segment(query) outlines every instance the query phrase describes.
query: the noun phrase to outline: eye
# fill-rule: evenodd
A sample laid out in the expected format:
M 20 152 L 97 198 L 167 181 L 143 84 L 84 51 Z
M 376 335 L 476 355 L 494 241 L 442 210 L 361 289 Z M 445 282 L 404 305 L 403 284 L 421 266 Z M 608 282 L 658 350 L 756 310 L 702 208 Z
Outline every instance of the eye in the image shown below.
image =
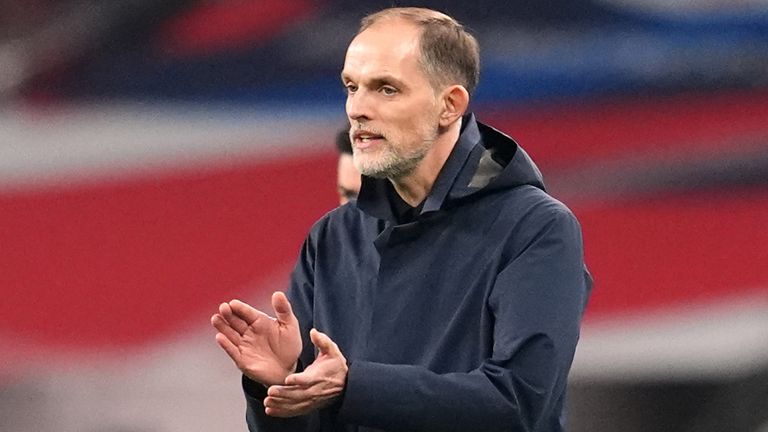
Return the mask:
M 344 85 L 344 86 L 347 92 L 347 93 L 352 94 L 356 92 L 358 87 L 355 85 L 351 83 L 348 83 Z
M 383 86 L 379 89 L 383 94 L 388 96 L 392 96 L 398 93 L 397 89 L 391 86 Z

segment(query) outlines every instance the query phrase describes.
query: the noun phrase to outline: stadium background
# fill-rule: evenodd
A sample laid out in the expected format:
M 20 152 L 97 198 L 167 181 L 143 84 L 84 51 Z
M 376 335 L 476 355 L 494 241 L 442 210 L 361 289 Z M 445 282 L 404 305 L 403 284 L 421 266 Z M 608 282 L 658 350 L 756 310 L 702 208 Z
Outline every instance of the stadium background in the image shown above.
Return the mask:
M 570 205 L 582 222 L 588 263 L 596 281 L 572 375 L 570 418 L 572 431 L 768 431 L 768 9 L 766 1 L 598 0 L 476 1 L 222 0 L 112 0 L 0 0 L 0 407 L 0 431 L 49 431 L 243 431 L 243 405 L 237 372 L 214 342 L 208 319 L 220 301 L 235 297 L 261 305 L 273 290 L 283 288 L 299 246 L 311 223 L 335 205 L 333 135 L 344 120 L 342 89 L 337 79 L 346 47 L 362 14 L 390 5 L 423 5 L 441 9 L 467 24 L 481 41 L 483 74 L 472 109 L 485 121 L 514 136 L 538 162 L 553 194 Z

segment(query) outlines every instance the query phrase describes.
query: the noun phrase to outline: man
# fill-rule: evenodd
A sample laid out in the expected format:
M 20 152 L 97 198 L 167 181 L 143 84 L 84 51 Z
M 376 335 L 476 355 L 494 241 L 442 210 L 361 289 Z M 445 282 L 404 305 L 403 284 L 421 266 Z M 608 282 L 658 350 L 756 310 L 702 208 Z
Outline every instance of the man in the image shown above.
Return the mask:
M 349 124 L 337 132 L 336 144 L 339 155 L 337 170 L 337 189 L 340 205 L 346 204 L 349 201 L 358 197 L 361 184 L 361 180 L 360 173 L 354 165 L 353 158 L 353 152 L 349 135 Z
M 347 51 L 341 79 L 348 92 L 346 107 L 354 150 L 353 161 L 364 177 L 358 201 L 336 208 L 313 225 L 294 270 L 288 295 L 278 292 L 272 296 L 275 319 L 237 300 L 222 304 L 212 319 L 217 341 L 242 372 L 250 431 L 562 431 L 566 382 L 591 281 L 584 267 L 580 229 L 570 210 L 545 193 L 540 173 L 524 151 L 510 138 L 465 114 L 480 73 L 477 42 L 454 19 L 432 10 L 394 7 L 366 17 Z

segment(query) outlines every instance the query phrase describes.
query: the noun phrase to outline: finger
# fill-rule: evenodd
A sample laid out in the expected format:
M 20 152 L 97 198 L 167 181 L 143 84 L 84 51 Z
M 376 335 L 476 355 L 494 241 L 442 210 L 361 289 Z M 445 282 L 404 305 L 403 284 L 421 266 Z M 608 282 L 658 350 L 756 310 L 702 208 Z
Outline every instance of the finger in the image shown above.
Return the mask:
M 238 333 L 241 335 L 245 333 L 248 327 L 248 323 L 241 318 L 235 315 L 229 303 L 222 303 L 219 307 L 219 313 L 222 317 L 228 324 L 231 327 Z
M 294 385 L 288 385 L 284 386 L 278 385 L 271 385 L 267 391 L 267 395 L 281 401 L 299 401 L 309 399 L 309 387 Z
M 233 344 L 238 345 L 240 344 L 242 339 L 241 335 L 228 324 L 221 315 L 217 314 L 212 316 L 211 321 L 212 324 L 217 331 L 227 337 Z
M 308 407 L 313 401 L 309 399 L 297 401 L 278 398 L 268 396 L 264 399 L 263 403 L 266 408 L 270 408 L 283 410 L 290 411 L 294 411 Z
M 312 407 L 311 402 L 304 402 L 293 404 L 292 403 L 286 404 L 277 403 L 276 401 L 269 397 L 265 398 L 265 413 L 270 416 L 287 418 L 288 417 L 294 417 L 308 413 Z
M 229 305 L 234 315 L 243 320 L 248 325 L 252 325 L 262 323 L 269 323 L 272 319 L 270 316 L 259 310 L 254 308 L 248 304 L 236 299 L 229 302 Z
M 236 346 L 224 335 L 221 333 L 217 333 L 215 337 L 216 341 L 221 348 L 225 351 L 236 364 L 239 365 L 241 359 L 240 352 Z
M 328 355 L 333 355 L 340 354 L 340 351 L 337 345 L 325 334 L 313 328 L 310 331 L 310 338 L 312 342 L 318 349 L 320 353 Z
M 306 387 L 297 385 L 287 386 L 279 386 L 275 385 L 270 387 L 268 391 L 268 396 L 274 398 L 277 403 L 286 404 L 290 403 L 297 404 L 305 402 L 315 402 L 321 399 L 326 399 L 329 397 L 333 397 L 339 394 L 338 388 L 326 385 L 324 382 L 319 382 L 315 385 Z
M 339 394 L 338 390 L 332 387 L 325 387 L 321 384 L 309 387 L 295 386 L 271 386 L 268 390 L 268 398 L 271 398 L 272 403 L 264 406 L 278 406 L 299 405 L 305 403 L 315 403 L 320 400 L 331 398 Z
M 280 407 L 265 407 L 265 414 L 272 417 L 284 418 L 288 418 L 298 416 L 304 413 L 300 412 L 297 412 L 297 410 L 293 410 Z
M 314 373 L 310 369 L 309 371 L 305 370 L 304 372 L 292 374 L 287 376 L 284 382 L 286 386 L 308 387 L 316 384 L 320 381 Z
M 273 294 L 271 299 L 274 312 L 275 310 L 276 318 L 283 324 L 297 324 L 297 319 L 294 314 L 290 303 L 286 295 L 282 292 L 278 291 Z
M 287 406 L 288 405 L 297 402 L 291 399 L 272 396 L 268 396 L 264 399 L 263 403 L 265 407 Z

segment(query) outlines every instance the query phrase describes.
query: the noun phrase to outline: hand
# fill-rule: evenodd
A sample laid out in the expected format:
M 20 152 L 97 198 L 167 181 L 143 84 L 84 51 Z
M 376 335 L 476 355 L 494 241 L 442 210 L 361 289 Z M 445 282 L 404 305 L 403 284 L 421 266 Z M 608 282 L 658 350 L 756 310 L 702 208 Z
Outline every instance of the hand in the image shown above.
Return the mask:
M 302 344 L 298 321 L 285 294 L 276 291 L 271 298 L 276 319 L 238 300 L 233 300 L 228 303 L 222 303 L 219 308 L 219 313 L 212 316 L 211 322 L 218 332 L 215 337 L 218 344 L 229 355 L 240 370 L 249 378 L 266 386 L 284 383 L 286 377 L 296 370 L 297 361 L 302 349 Z
M 339 397 L 344 390 L 348 370 L 347 363 L 338 346 L 326 335 L 313 328 L 310 332 L 311 341 L 318 348 L 319 353 L 315 361 L 301 373 L 289 375 L 285 380 L 285 385 L 274 385 L 268 388 L 268 396 L 264 399 L 265 411 L 267 415 L 278 417 L 292 417 L 305 414 L 315 410 L 329 405 Z

